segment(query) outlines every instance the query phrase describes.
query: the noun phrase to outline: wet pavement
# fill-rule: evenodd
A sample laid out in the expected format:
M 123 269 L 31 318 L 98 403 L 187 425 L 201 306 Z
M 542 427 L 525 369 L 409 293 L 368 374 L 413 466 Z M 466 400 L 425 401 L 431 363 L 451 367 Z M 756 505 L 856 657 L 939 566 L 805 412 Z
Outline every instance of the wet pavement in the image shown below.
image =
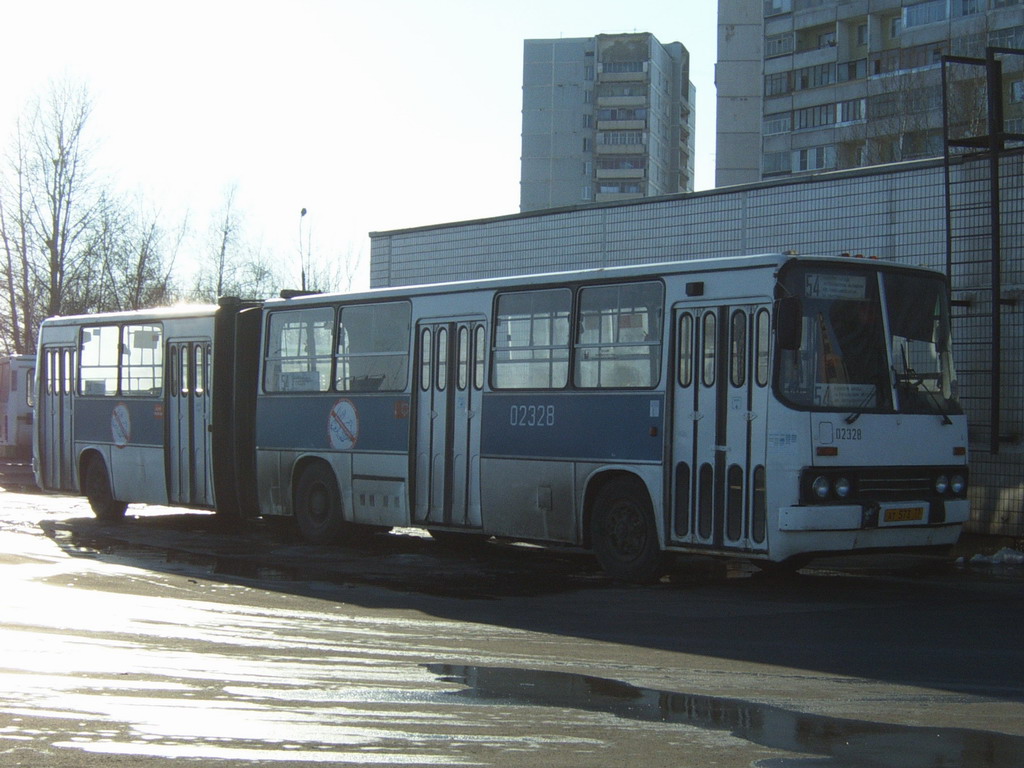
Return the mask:
M 1024 572 L 957 567 L 946 558 L 818 563 L 788 579 L 764 578 L 748 567 L 687 560 L 659 585 L 626 588 L 606 580 L 586 554 L 503 543 L 455 551 L 410 530 L 372 537 L 350 547 L 309 547 L 285 527 L 263 523 L 240 529 L 226 527 L 210 514 L 132 506 L 123 525 L 100 525 L 81 499 L 27 493 L 11 484 L 0 495 L 0 766 L 156 766 L 184 758 L 197 765 L 299 765 L 678 766 L 1021 766 L 1024 757 Z

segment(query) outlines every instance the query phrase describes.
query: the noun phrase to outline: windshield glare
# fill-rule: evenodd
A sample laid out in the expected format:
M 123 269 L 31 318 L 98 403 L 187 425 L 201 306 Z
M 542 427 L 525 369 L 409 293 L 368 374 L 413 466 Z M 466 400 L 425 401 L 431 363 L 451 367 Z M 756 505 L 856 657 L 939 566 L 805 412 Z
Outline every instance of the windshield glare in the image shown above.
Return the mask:
M 944 414 L 959 411 L 950 351 L 948 307 L 942 280 L 921 275 L 817 265 L 804 265 L 787 271 L 781 282 L 784 295 L 799 298 L 801 314 L 800 348 L 779 351 L 776 387 L 783 399 L 796 406 L 810 409 Z

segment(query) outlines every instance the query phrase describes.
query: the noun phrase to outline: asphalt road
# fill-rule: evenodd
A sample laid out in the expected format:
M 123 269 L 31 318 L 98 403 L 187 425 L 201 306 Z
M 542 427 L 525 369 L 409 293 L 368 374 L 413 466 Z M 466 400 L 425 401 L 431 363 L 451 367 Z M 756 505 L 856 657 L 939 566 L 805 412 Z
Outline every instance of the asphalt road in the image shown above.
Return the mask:
M 213 515 L 133 506 L 123 525 L 99 525 L 80 499 L 19 492 L 10 483 L 0 498 L 0 766 L 162 766 L 172 759 L 203 766 L 413 765 L 556 766 L 901 766 L 1024 766 L 1024 572 L 961 569 L 938 559 L 854 561 L 812 567 L 788 579 L 763 578 L 748 568 L 688 560 L 658 586 L 624 587 L 607 581 L 585 554 L 493 543 L 474 551 L 451 551 L 411 530 L 378 536 L 351 547 L 309 547 L 278 525 L 225 528 Z

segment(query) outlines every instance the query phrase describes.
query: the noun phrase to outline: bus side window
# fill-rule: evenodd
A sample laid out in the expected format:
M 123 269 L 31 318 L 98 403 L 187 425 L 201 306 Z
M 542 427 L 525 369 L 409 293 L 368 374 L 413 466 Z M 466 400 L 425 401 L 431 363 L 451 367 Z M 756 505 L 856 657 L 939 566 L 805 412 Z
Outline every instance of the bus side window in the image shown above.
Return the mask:
M 469 384 L 470 356 L 469 330 L 468 326 L 460 326 L 458 330 L 457 349 L 457 387 L 459 391 L 465 390 Z
M 702 317 L 702 339 L 703 345 L 702 349 L 703 361 L 702 381 L 705 386 L 709 387 L 715 385 L 716 375 L 717 324 L 715 310 L 710 310 Z
M 732 386 L 737 388 L 743 387 L 746 382 L 747 344 L 747 314 L 742 310 L 736 310 L 732 313 L 730 335 L 730 378 Z
M 448 371 L 448 332 L 446 327 L 440 327 L 437 331 L 437 389 L 441 391 L 445 390 L 447 385 Z
M 484 385 L 486 342 L 486 334 L 484 325 L 477 325 L 474 331 L 475 339 L 474 368 L 474 388 L 477 390 L 482 390 Z
M 767 386 L 769 379 L 769 355 L 770 333 L 770 314 L 767 309 L 760 309 L 756 314 L 755 343 L 755 372 L 757 385 L 761 387 Z
M 420 389 L 427 392 L 431 386 L 432 356 L 432 335 L 429 328 L 424 328 L 421 334 L 420 347 Z
M 179 383 L 178 349 L 178 345 L 171 345 L 169 352 L 169 373 L 168 377 L 169 387 L 168 385 L 169 392 L 172 397 L 177 397 L 179 393 L 178 381 Z
M 688 387 L 692 384 L 693 374 L 693 316 L 689 313 L 684 313 L 679 317 L 678 340 L 678 382 L 681 387 Z

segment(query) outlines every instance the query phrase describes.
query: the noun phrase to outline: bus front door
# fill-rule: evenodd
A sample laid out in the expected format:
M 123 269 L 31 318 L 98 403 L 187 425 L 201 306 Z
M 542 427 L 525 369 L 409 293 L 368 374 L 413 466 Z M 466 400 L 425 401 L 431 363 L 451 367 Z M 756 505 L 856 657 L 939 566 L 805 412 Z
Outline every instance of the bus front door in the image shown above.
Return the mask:
M 167 347 L 167 364 L 168 378 L 165 401 L 167 440 L 166 466 L 169 503 L 187 506 L 209 507 L 214 504 L 211 464 L 211 394 L 210 389 L 211 341 L 207 339 L 169 340 Z
M 480 407 L 486 343 L 485 325 L 481 320 L 467 319 L 447 322 L 425 322 L 417 324 L 417 363 L 415 409 L 415 434 L 413 478 L 413 519 L 415 523 L 478 529 L 482 525 L 479 485 Z
M 74 490 L 74 444 L 72 399 L 74 395 L 77 350 L 75 346 L 48 345 L 43 347 L 41 363 L 43 370 L 40 386 L 41 398 L 37 401 L 39 412 L 38 450 L 41 476 L 44 487 L 49 490 Z
M 667 529 L 670 542 L 719 549 L 761 551 L 767 547 L 765 524 L 765 486 L 766 416 L 769 376 L 770 311 L 767 306 L 747 304 L 730 306 L 677 306 L 674 317 L 676 346 L 673 400 L 673 439 Z

